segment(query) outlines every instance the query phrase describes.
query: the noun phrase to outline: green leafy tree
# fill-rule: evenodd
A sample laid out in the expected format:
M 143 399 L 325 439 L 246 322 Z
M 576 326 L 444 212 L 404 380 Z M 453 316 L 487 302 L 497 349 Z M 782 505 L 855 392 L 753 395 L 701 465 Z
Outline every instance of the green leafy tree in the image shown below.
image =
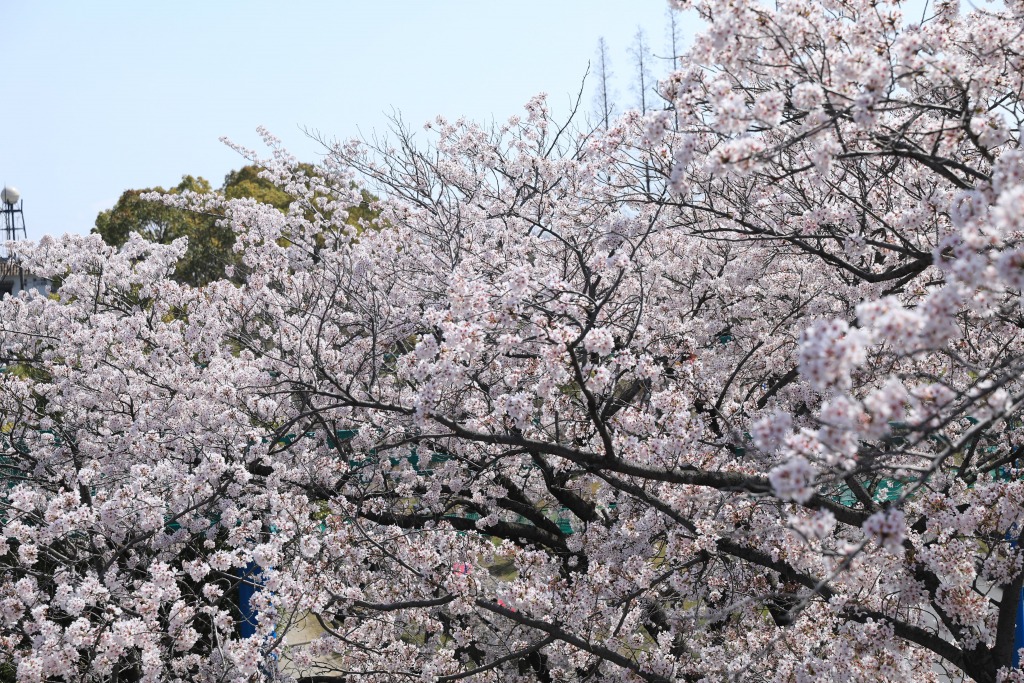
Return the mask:
M 188 253 L 178 266 L 175 276 L 178 281 L 199 287 L 224 276 L 226 265 L 237 265 L 237 258 L 233 250 L 234 234 L 230 228 L 220 223 L 220 215 L 197 213 L 145 199 L 144 195 L 151 192 L 177 194 L 189 191 L 208 194 L 214 189 L 205 178 L 186 175 L 177 186 L 169 189 L 158 187 L 125 190 L 113 208 L 99 213 L 93 231 L 111 245 L 122 246 L 134 231 L 153 241 L 166 244 L 180 237 L 187 237 L 189 241 Z M 260 166 L 248 165 L 226 174 L 223 185 L 218 191 L 229 199 L 250 198 L 285 211 L 295 198 L 260 176 Z M 363 189 L 361 204 L 349 208 L 346 222 L 360 228 L 377 227 L 378 213 L 374 207 L 377 198 Z M 312 165 L 302 163 L 299 168 L 308 176 L 316 172 Z
M 252 198 L 283 211 L 287 210 L 293 198 L 283 190 L 268 180 L 260 176 L 261 168 L 255 165 L 248 165 L 227 174 L 221 191 L 228 199 Z M 361 193 L 362 200 L 358 205 L 347 208 L 348 216 L 345 222 L 360 229 L 378 227 L 379 213 L 374 207 L 378 198 L 364 189 Z M 297 168 L 308 177 L 312 177 L 317 172 L 311 164 L 301 163 Z
M 210 183 L 203 178 L 186 175 L 178 185 L 169 189 L 158 187 L 125 190 L 113 208 L 101 212 L 97 217 L 93 231 L 101 236 L 109 245 L 122 246 L 134 231 L 151 240 L 165 245 L 180 237 L 188 237 L 189 251 L 177 267 L 176 280 L 200 286 L 224 275 L 224 268 L 234 257 L 232 250 L 234 236 L 230 227 L 218 225 L 218 216 L 195 213 L 142 198 L 146 194 L 152 192 L 178 194 L 187 191 L 203 193 L 213 191 Z
M 281 210 L 286 210 L 293 199 L 290 195 L 259 175 L 261 171 L 260 167 L 253 165 L 246 165 L 240 169 L 229 172 L 225 177 L 222 192 L 228 199 L 252 198 Z M 300 169 L 307 175 L 312 175 L 313 167 L 308 164 L 301 164 Z

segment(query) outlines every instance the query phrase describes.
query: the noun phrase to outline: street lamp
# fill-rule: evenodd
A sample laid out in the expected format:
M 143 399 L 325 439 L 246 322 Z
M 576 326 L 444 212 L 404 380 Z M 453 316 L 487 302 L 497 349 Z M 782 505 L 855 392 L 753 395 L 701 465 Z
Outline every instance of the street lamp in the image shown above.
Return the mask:
M 3 233 L 1 241 L 12 241 L 21 238 L 28 239 L 22 209 L 21 193 L 13 186 L 5 186 L 0 192 L 0 211 L 3 215 Z
M 13 293 L 16 282 L 19 289 L 24 289 L 26 282 L 25 273 L 18 262 L 8 253 L 5 243 L 27 237 L 20 193 L 15 187 L 5 186 L 0 192 L 0 212 L 3 216 L 3 231 L 0 236 L 0 297 L 4 293 Z
M 12 206 L 18 203 L 21 197 L 20 193 L 16 188 L 9 186 L 5 186 L 1 192 L 0 190 L 0 199 L 4 204 Z

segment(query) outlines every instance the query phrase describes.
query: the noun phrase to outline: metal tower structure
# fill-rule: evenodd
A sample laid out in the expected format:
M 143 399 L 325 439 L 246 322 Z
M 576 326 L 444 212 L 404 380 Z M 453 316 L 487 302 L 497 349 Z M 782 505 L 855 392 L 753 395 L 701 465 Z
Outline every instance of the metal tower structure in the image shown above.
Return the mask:
M 25 288 L 25 273 L 15 259 L 11 257 L 5 245 L 5 242 L 28 238 L 23 213 L 23 202 L 17 189 L 6 185 L 0 192 L 0 212 L 3 216 L 3 232 L 0 236 L 0 290 L 13 291 L 13 281 L 17 280 L 20 289 Z
M 0 193 L 0 211 L 3 215 L 3 223 L 4 229 L 3 242 L 28 238 L 23 213 L 23 203 L 19 190 L 6 185 Z

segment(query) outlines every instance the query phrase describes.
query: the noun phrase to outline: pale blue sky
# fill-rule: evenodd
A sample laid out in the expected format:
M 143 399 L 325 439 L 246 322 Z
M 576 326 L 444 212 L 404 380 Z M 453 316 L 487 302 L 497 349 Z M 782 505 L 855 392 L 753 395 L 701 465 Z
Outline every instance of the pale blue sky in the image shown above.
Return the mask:
M 217 140 L 223 135 L 251 147 L 259 146 L 256 126 L 266 125 L 299 158 L 315 160 L 319 148 L 299 130 L 306 126 L 338 139 L 385 129 L 392 109 L 416 128 L 438 114 L 482 120 L 505 119 L 537 92 L 547 92 L 557 113 L 577 90 L 601 35 L 609 42 L 620 100 L 631 100 L 629 46 L 638 26 L 644 27 L 654 53 L 666 55 L 666 0 L 433 0 L 290 1 L 180 0 L 175 2 L 82 0 L 3 0 L 0 28 L 0 71 L 2 78 L 0 181 L 21 189 L 29 237 L 91 230 L 97 211 L 110 207 L 125 188 L 175 185 L 183 174 L 203 175 L 218 187 L 227 172 L 245 163 Z M 584 99 L 591 111 L 593 81 Z M 660 76 L 668 66 L 658 63 Z

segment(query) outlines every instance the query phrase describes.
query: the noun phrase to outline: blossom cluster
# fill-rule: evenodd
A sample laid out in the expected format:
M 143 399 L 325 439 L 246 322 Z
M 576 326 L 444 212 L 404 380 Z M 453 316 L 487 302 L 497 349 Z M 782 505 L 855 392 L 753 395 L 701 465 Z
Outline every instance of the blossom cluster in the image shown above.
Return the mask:
M 946 2 L 924 19 L 904 17 L 894 1 L 687 1 L 706 25 L 661 84 L 665 110 L 625 115 L 594 131 L 555 121 L 543 97 L 531 99 L 524 113 L 492 127 L 439 117 L 419 139 L 335 143 L 316 173 L 307 172 L 267 133 L 268 158 L 237 147 L 295 200 L 286 212 L 251 201 L 185 194 L 153 199 L 222 216 L 242 264 L 231 278 L 193 289 L 172 277 L 189 244 L 153 244 L 135 235 L 118 251 L 93 236 L 50 238 L 13 247 L 24 266 L 55 281 L 53 293 L 0 298 L 0 508 L 6 552 L 0 558 L 0 663 L 23 680 L 270 681 L 333 676 L 354 680 L 933 680 L 939 667 L 985 682 L 1007 676 L 1021 564 L 1024 339 L 1021 319 L 1024 177 L 1018 5 L 962 14 Z M 379 196 L 380 224 L 356 229 L 345 220 L 363 185 Z

